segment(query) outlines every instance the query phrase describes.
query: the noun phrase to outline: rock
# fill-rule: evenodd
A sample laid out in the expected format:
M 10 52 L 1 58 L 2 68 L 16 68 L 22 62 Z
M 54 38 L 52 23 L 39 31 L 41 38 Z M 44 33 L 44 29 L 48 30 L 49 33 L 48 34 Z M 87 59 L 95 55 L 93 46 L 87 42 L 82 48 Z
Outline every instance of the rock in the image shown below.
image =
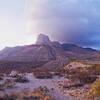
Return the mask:
M 10 76 L 14 76 L 18 75 L 18 72 L 16 71 L 11 71 Z
M 83 63 L 84 62 L 79 61 L 75 61 L 68 64 L 68 65 L 63 68 L 65 69 L 69 68 L 70 69 L 75 69 L 80 67 L 83 68 L 91 66 L 91 65 Z
M 40 34 L 37 39 L 36 45 L 37 44 L 41 45 L 42 44 L 46 45 L 51 44 L 51 42 L 48 36 L 43 34 Z

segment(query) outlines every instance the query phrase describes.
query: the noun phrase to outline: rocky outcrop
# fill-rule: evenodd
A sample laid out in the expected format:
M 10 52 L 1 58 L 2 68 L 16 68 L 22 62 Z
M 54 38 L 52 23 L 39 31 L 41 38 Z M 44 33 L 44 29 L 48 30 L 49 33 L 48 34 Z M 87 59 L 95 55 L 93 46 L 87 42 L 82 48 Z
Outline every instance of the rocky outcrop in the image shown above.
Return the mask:
M 48 36 L 43 34 L 40 34 L 37 39 L 37 40 L 36 44 L 39 45 L 43 44 L 47 45 L 51 44 L 51 42 Z
M 85 68 L 90 66 L 92 66 L 84 62 L 78 61 L 74 61 L 72 62 L 71 62 L 63 68 L 65 69 L 69 69 L 68 68 L 71 70 L 79 68 Z

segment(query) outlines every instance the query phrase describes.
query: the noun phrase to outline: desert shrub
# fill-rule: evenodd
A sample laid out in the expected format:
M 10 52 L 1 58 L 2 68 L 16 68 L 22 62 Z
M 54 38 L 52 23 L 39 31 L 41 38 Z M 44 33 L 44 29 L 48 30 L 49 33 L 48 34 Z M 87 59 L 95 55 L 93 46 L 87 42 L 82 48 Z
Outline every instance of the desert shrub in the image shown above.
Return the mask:
M 93 65 L 89 67 L 88 68 L 89 73 L 93 75 L 100 75 L 100 65 L 98 64 L 94 64 L 96 65 Z
M 70 62 L 75 62 L 79 60 L 76 59 L 70 59 Z
M 82 72 L 78 72 L 74 74 L 69 77 L 72 81 L 75 80 L 80 80 L 80 82 L 84 84 L 85 83 L 93 83 L 96 79 L 96 77 L 91 77 L 88 72 L 84 71 L 80 71 Z
M 2 88 L 4 89 L 9 88 L 13 88 L 14 84 L 15 85 L 14 81 L 10 79 L 6 79 L 2 85 L 1 83 Z
M 0 73 L 1 78 L 2 77 L 6 76 L 8 75 L 4 73 Z
M 74 74 L 81 71 L 83 69 L 80 67 L 76 68 L 72 69 L 68 68 L 65 69 L 67 73 L 67 74 L 72 75 L 70 74 Z
M 34 88 L 34 92 L 37 92 L 46 94 L 50 91 L 49 90 L 46 86 L 43 87 L 41 86 L 39 87 L 35 89 Z
M 66 73 L 66 71 L 63 67 L 62 68 L 58 68 L 57 67 L 56 72 L 62 73 Z
M 13 81 L 21 83 L 26 83 L 30 81 L 25 77 L 20 76 L 18 77 Z
M 34 88 L 34 92 L 33 96 L 38 97 L 36 96 L 43 98 L 43 100 L 54 100 L 49 94 L 50 90 L 45 86 L 43 87 L 41 86 L 39 87 L 35 89 Z
M 98 79 L 93 85 L 91 90 L 89 92 L 89 96 L 91 99 L 92 100 L 100 100 L 100 79 Z
M 0 91 L 3 91 L 8 88 L 13 88 L 15 84 L 13 80 L 9 79 L 6 79 L 3 84 L 2 82 L 0 85 Z
M 63 86 L 63 88 L 71 89 L 69 88 L 75 88 L 82 87 L 84 85 L 82 84 L 73 84 L 75 85 Z
M 0 76 L 0 80 L 3 80 L 3 78 L 4 77 Z
M 16 93 L 10 93 L 8 94 L 4 94 L 0 95 L 0 100 L 30 100 L 28 99 L 23 99 L 24 97 L 24 95 L 21 99 L 20 94 Z
M 41 92 L 37 92 L 33 93 L 30 93 L 29 96 L 34 99 L 31 100 L 55 100 L 53 99 L 52 98 L 50 95 L 39 93 Z
M 48 73 L 50 72 L 42 71 L 37 71 L 33 73 L 35 77 L 41 79 L 45 79 L 52 78 L 52 74 Z
M 15 78 L 19 78 L 21 76 L 17 74 L 18 75 L 11 76 L 9 77 Z
M 0 100 L 53 100 L 50 95 L 46 95 L 38 92 L 33 92 L 35 93 L 30 92 L 28 93 L 20 92 L 18 93 L 12 93 L 4 94 L 0 94 Z
M 44 100 L 52 100 L 51 96 L 46 96 L 45 95 Z
M 17 93 L 16 95 L 12 93 L 10 94 L 0 94 L 0 100 L 17 100 L 17 95 L 18 97 Z
M 54 74 L 54 76 L 58 76 L 62 77 L 63 75 L 68 73 L 69 72 L 65 70 L 64 67 L 60 67 L 62 68 L 57 68 L 53 70 Z
M 0 80 L 3 80 L 4 74 L 0 74 Z
M 4 85 L 2 84 L 0 84 L 0 91 L 4 91 Z

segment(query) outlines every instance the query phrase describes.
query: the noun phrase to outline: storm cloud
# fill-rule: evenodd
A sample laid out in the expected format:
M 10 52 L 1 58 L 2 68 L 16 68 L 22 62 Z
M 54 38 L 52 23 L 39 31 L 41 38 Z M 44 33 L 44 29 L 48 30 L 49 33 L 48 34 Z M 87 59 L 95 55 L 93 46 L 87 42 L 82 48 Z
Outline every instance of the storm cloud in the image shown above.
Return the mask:
M 30 34 L 34 34 L 36 36 L 40 33 L 48 34 L 51 38 L 52 40 L 56 40 L 62 42 L 74 43 L 79 45 L 89 47 L 100 48 L 100 0 L 27 0 L 26 6 L 27 18 L 27 24 L 28 30 Z

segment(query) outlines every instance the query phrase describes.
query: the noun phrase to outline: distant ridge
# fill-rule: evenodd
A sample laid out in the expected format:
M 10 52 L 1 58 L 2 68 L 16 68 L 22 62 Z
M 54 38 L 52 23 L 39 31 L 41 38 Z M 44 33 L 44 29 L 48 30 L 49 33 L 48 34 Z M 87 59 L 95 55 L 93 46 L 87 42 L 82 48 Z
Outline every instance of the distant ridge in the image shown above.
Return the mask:
M 98 52 L 94 49 L 90 48 L 83 48 L 74 44 L 71 44 L 65 43 L 60 46 L 64 49 L 64 50 L 76 53 L 81 54 L 88 54 L 92 52 Z

